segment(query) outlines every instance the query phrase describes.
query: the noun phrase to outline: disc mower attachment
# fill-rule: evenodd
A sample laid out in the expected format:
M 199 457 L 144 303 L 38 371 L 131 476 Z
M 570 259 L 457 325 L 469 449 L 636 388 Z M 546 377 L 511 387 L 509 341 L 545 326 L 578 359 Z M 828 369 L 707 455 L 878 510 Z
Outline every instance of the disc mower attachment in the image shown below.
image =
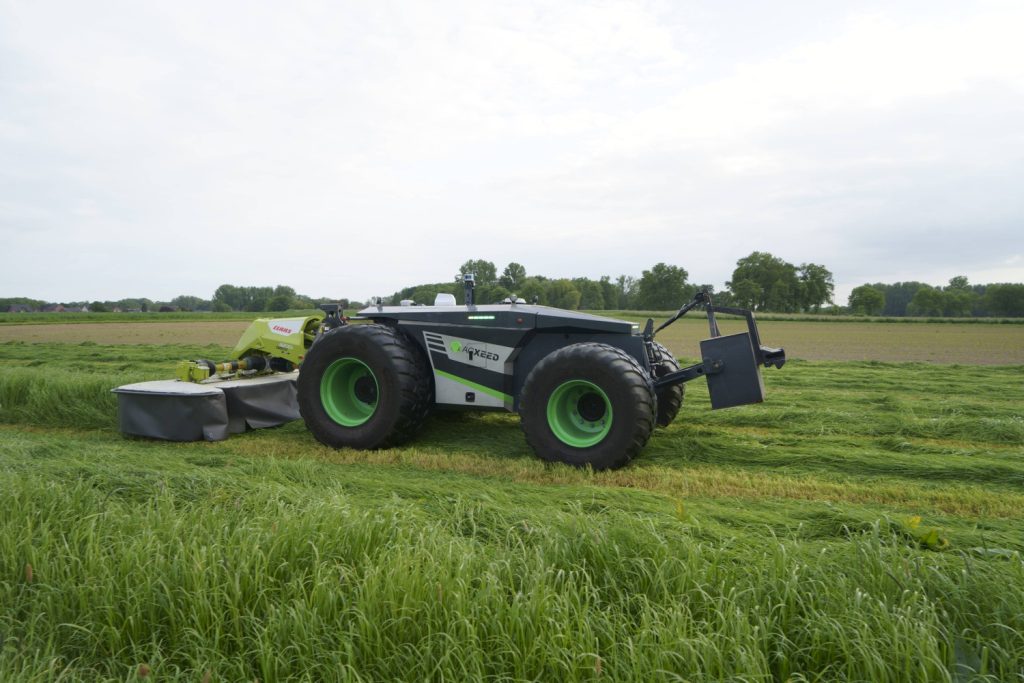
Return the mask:
M 125 434 L 176 441 L 221 440 L 233 433 L 279 425 L 299 418 L 295 367 L 301 364 L 316 338 L 325 317 L 322 312 L 306 317 L 255 320 L 245 331 L 231 353 L 231 360 L 216 362 L 205 360 L 182 361 L 177 368 L 177 380 L 162 380 L 125 385 L 112 390 L 118 397 L 120 430 Z M 333 319 L 339 324 L 345 324 L 336 314 Z

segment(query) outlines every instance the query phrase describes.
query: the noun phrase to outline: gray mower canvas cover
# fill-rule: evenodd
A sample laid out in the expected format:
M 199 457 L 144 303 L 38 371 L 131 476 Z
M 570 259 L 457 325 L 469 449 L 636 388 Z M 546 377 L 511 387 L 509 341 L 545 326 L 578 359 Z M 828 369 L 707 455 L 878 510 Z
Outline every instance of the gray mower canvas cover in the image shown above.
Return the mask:
M 223 440 L 231 434 L 253 429 L 277 426 L 299 418 L 296 387 L 297 372 L 252 378 L 194 383 L 175 380 L 160 380 L 125 385 L 112 390 L 118 397 L 119 427 L 124 434 L 174 441 Z

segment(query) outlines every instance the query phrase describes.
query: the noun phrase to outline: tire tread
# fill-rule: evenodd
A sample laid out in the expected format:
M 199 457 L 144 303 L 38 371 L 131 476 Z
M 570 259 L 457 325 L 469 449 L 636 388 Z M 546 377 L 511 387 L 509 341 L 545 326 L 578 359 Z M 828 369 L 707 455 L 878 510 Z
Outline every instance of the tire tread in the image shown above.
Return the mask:
M 430 376 L 425 358 L 412 341 L 393 328 L 377 324 L 357 324 L 340 326 L 323 334 L 311 348 L 304 365 L 322 355 L 335 353 L 334 349 L 347 339 L 341 335 L 353 335 L 369 345 L 377 347 L 386 355 L 398 380 L 399 405 L 397 418 L 386 434 L 369 442 L 349 445 L 341 442 L 338 437 L 340 428 L 327 423 L 321 428 L 319 388 L 321 376 L 304 376 L 300 370 L 298 391 L 301 412 L 315 438 L 326 445 L 334 447 L 345 446 L 369 449 L 389 448 L 407 442 L 418 432 L 429 413 L 432 402 Z
M 613 373 L 623 378 L 627 385 L 630 398 L 638 408 L 639 417 L 633 422 L 629 441 L 621 451 L 599 461 L 589 463 L 595 470 L 619 468 L 627 464 L 644 448 L 654 429 L 655 422 L 656 402 L 652 379 L 644 369 L 631 355 L 616 347 L 596 342 L 584 342 L 558 349 L 542 359 L 532 371 L 525 384 L 520 399 L 521 428 L 529 445 L 539 457 L 546 460 L 559 459 L 552 458 L 547 446 L 543 443 L 546 424 L 539 428 L 526 416 L 533 400 L 546 401 L 546 396 L 534 396 L 538 380 L 551 370 L 568 362 L 579 363 L 586 367 L 598 367 L 605 366 Z

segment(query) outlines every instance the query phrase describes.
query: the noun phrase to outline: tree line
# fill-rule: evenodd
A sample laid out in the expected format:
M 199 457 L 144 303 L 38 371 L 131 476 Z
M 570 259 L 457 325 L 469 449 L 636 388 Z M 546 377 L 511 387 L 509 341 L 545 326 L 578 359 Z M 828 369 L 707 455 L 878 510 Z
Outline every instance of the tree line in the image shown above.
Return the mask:
M 362 302 L 326 297 L 314 297 L 296 293 L 293 288 L 285 285 L 269 286 L 239 286 L 224 284 L 217 288 L 209 300 L 193 295 L 179 295 L 168 301 L 156 301 L 146 298 L 124 298 L 119 300 L 62 302 L 58 304 L 25 297 L 0 298 L 0 312 L 45 311 L 59 307 L 65 310 L 101 312 L 169 312 L 173 311 L 230 312 L 234 311 L 253 312 L 277 312 L 314 309 L 321 303 L 340 303 L 346 307 L 363 307 Z
M 606 310 L 672 310 L 690 299 L 698 289 L 705 288 L 713 293 L 716 303 L 767 312 L 939 317 L 1024 317 L 1024 283 L 970 284 L 965 276 L 954 276 L 946 286 L 934 286 L 919 282 L 907 282 L 866 284 L 854 289 L 844 307 L 834 301 L 834 275 L 825 265 L 811 263 L 795 265 L 767 252 L 756 251 L 738 260 L 724 291 L 716 291 L 712 285 L 689 283 L 689 273 L 682 267 L 658 262 L 638 278 L 630 275 L 602 276 L 595 280 L 587 278 L 551 278 L 539 275 L 528 275 L 524 265 L 511 262 L 499 274 L 495 263 L 484 260 L 468 260 L 459 267 L 458 273 L 474 273 L 477 281 L 476 299 L 477 303 L 494 303 L 514 295 L 529 302 L 569 309 Z M 450 281 L 409 286 L 393 294 L 388 302 L 393 305 L 410 300 L 420 304 L 431 304 L 438 293 L 451 293 L 461 302 L 463 287 L 460 276 Z
M 848 301 L 849 312 L 863 315 L 949 317 L 1024 317 L 1024 283 L 970 284 L 966 276 L 955 276 L 944 286 L 935 286 L 915 281 L 890 284 L 878 283 L 861 285 L 852 291 Z
M 422 304 L 431 304 L 438 293 L 452 293 L 460 301 L 463 289 L 461 273 L 474 273 L 477 285 L 475 296 L 478 303 L 495 303 L 514 295 L 527 301 L 560 308 L 595 310 L 668 310 L 677 308 L 694 296 L 698 289 L 715 290 L 711 284 L 690 283 L 688 271 L 683 267 L 659 262 L 636 277 L 630 275 L 602 276 L 597 279 L 583 278 L 553 278 L 528 274 L 524 265 L 511 262 L 499 274 L 495 263 L 484 260 L 468 260 L 458 268 L 460 275 L 449 281 L 409 286 L 393 294 L 388 302 L 395 306 L 406 300 Z M 770 310 L 783 312 L 818 311 L 832 300 L 834 286 L 832 274 L 825 266 L 809 263 L 796 266 L 765 252 L 754 252 L 739 260 L 726 290 L 715 294 L 715 301 L 727 305 L 737 305 L 758 310 Z
M 970 284 L 965 276 L 957 276 L 941 287 L 919 282 L 873 283 L 855 287 L 844 307 L 834 302 L 834 277 L 825 265 L 810 263 L 793 264 L 767 252 L 756 251 L 738 260 L 725 289 L 717 292 L 711 285 L 691 283 L 686 268 L 659 262 L 636 277 L 631 275 L 566 278 L 554 278 L 528 273 L 524 265 L 512 261 L 499 272 L 493 261 L 471 259 L 458 266 L 458 275 L 446 281 L 408 286 L 394 293 L 386 302 L 396 306 L 405 301 L 430 305 L 439 293 L 453 294 L 461 302 L 463 291 L 461 273 L 475 274 L 477 303 L 496 303 L 514 295 L 529 302 L 567 309 L 606 310 L 672 310 L 691 299 L 698 289 L 705 288 L 713 293 L 716 303 L 770 312 L 947 317 L 1024 317 L 1024 283 Z M 314 309 L 321 303 L 340 301 L 327 297 L 315 297 L 299 294 L 289 286 L 241 286 L 222 284 L 209 299 L 183 294 L 167 302 L 154 302 L 148 299 L 124 299 L 117 301 L 71 302 L 68 310 L 159 311 L 163 310 L 275 312 Z M 0 298 L 0 312 L 12 310 L 45 310 L 46 302 L 24 298 Z M 362 308 L 363 302 L 341 298 L 340 303 L 347 308 Z

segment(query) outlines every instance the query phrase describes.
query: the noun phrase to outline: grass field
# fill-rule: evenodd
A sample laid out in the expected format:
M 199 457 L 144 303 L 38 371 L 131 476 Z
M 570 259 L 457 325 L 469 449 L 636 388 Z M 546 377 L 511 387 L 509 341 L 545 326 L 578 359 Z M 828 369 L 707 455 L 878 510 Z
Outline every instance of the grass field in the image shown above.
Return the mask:
M 708 410 L 706 386 L 691 382 L 680 418 L 655 434 L 642 456 L 626 469 L 601 474 L 544 464 L 531 456 L 513 415 L 437 414 L 409 447 L 368 453 L 323 448 L 297 423 L 210 443 L 173 444 L 122 438 L 116 431 L 116 404 L 108 388 L 128 381 L 166 377 L 178 358 L 218 357 L 230 343 L 102 343 L 0 342 L 0 681 L 99 680 L 222 680 L 722 680 L 939 681 L 1024 680 L 1024 370 L 1019 360 L 980 366 L 1005 345 L 1011 358 L 1020 353 L 1020 326 L 882 325 L 856 333 L 856 325 L 780 321 L 761 325 L 766 343 L 787 345 L 784 324 L 813 326 L 837 360 L 802 360 L 765 373 L 768 403 L 717 412 Z M 906 328 L 955 330 L 931 337 L 927 360 L 957 359 L 958 364 L 899 362 Z M 693 356 L 700 331 L 695 324 L 664 340 L 677 353 Z M 986 330 L 1006 328 L 1011 336 L 988 340 Z M 876 359 L 842 361 L 865 349 Z

